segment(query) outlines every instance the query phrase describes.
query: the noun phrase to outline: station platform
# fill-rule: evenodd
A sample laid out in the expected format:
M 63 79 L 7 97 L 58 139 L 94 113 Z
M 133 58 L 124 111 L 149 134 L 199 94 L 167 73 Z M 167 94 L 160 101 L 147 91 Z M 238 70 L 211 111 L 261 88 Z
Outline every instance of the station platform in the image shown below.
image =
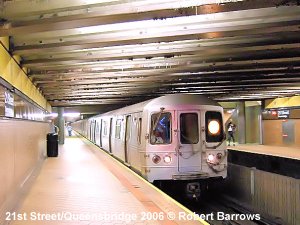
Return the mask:
M 298 160 L 300 160 L 300 146 L 299 148 L 293 147 L 287 147 L 275 146 L 267 145 L 249 144 L 239 144 L 235 146 L 228 146 L 227 148 L 231 150 L 239 151 L 244 152 L 253 153 L 265 155 L 280 157 Z
M 12 221 L 6 221 L 11 225 L 34 225 L 43 224 L 56 225 L 60 224 L 85 225 L 106 225 L 111 224 L 115 225 L 128 224 L 140 225 L 144 224 L 149 225 L 173 225 L 180 224 L 184 225 L 203 224 L 209 224 L 198 217 L 194 217 L 192 212 L 180 204 L 140 177 L 118 161 L 85 139 L 78 136 L 67 137 L 64 145 L 59 147 L 59 157 L 47 158 L 26 194 L 20 202 L 15 212 L 11 212 L 6 217 Z
M 234 164 L 244 166 L 250 168 L 255 168 L 260 170 L 293 178 L 300 179 L 300 148 L 292 147 L 285 147 L 265 145 L 245 144 L 239 144 L 241 145 L 229 146 L 227 147 L 228 151 L 228 162 Z

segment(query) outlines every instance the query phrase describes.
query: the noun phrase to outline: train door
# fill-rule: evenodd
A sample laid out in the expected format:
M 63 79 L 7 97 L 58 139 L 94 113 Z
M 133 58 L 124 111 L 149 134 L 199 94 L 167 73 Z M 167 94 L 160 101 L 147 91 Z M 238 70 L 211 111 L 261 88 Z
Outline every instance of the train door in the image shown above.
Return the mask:
M 130 129 L 131 131 L 131 115 L 127 115 L 129 116 L 126 116 L 126 120 L 125 135 L 125 163 L 126 163 L 130 164 L 129 159 L 129 143 L 131 134 Z
M 92 122 L 92 141 L 94 144 L 96 140 L 95 139 L 96 124 L 96 122 L 94 119 Z
M 177 115 L 178 121 L 178 136 L 177 134 L 178 141 L 178 145 L 177 149 L 178 153 L 178 170 L 181 172 L 194 172 L 201 171 L 201 158 L 202 156 L 201 145 L 200 126 L 201 128 L 200 120 L 201 116 L 199 111 L 178 111 Z
M 109 152 L 112 153 L 112 132 L 113 122 L 113 118 L 110 118 L 109 129 Z
M 96 145 L 100 146 L 100 131 L 99 120 L 97 120 L 99 119 L 95 120 L 95 124 L 96 122 L 95 127 L 95 141 Z
M 91 120 L 89 124 L 89 138 L 93 143 L 93 120 Z
M 93 142 L 96 143 L 96 120 L 94 120 L 93 125 Z
M 102 125 L 103 127 L 103 119 L 101 119 L 100 122 L 100 146 L 102 149 L 102 139 L 103 129 Z

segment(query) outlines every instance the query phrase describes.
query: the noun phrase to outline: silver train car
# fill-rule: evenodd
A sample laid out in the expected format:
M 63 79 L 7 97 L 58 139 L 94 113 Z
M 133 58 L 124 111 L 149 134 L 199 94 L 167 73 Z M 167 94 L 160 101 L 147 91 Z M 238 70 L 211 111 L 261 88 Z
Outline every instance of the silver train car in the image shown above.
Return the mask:
M 94 143 L 123 162 L 150 182 L 173 181 L 184 181 L 184 187 L 187 196 L 199 197 L 201 190 L 202 183 L 217 178 L 221 178 L 221 180 L 227 176 L 227 153 L 225 139 L 223 112 L 222 107 L 215 102 L 203 96 L 188 94 L 174 94 L 160 97 L 93 117 L 85 120 L 78 121 L 72 124 L 74 129 Z

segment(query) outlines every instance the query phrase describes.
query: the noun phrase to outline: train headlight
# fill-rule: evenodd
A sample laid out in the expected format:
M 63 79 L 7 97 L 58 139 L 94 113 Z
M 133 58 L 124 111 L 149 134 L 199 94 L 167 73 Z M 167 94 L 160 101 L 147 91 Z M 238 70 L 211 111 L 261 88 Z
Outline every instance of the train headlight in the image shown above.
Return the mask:
M 209 120 L 208 126 L 208 130 L 211 135 L 216 135 L 220 133 L 220 125 L 219 121 L 215 120 L 211 120 L 210 122 Z
M 215 157 L 213 154 L 209 154 L 207 157 L 207 162 L 210 163 L 214 163 Z
M 153 163 L 157 164 L 161 161 L 161 157 L 157 155 L 154 155 L 152 159 Z
M 165 156 L 164 157 L 164 162 L 167 163 L 171 163 L 172 161 L 172 160 L 171 156 L 167 155 Z

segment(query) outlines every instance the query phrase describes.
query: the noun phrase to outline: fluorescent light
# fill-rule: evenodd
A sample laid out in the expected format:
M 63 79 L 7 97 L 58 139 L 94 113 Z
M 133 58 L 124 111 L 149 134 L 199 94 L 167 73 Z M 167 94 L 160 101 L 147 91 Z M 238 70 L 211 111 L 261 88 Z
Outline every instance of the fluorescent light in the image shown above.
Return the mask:
M 63 116 L 66 117 L 79 117 L 80 115 L 80 113 L 64 113 Z
M 66 117 L 79 117 L 80 115 L 80 113 L 64 113 L 63 116 Z M 52 117 L 57 117 L 58 115 L 58 113 L 50 113 L 52 114 L 48 114 L 45 116 Z

